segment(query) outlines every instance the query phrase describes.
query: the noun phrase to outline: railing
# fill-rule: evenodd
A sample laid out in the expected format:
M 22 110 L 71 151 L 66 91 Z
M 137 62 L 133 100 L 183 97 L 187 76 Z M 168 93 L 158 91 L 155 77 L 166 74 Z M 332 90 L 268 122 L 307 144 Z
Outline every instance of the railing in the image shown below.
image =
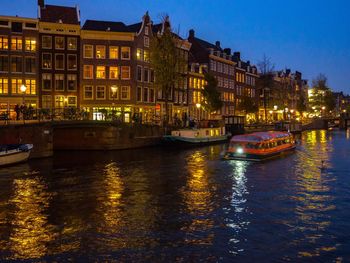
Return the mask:
M 17 124 L 55 121 L 55 122 L 64 121 L 86 121 L 91 120 L 92 114 L 86 110 L 73 107 L 58 108 L 48 109 L 36 109 L 29 107 L 22 107 L 17 109 L 9 111 L 4 111 L 0 112 L 0 124 L 8 125 L 9 124 Z M 106 111 L 102 110 L 98 112 L 102 114 L 102 119 L 95 121 L 104 122 L 112 122 L 116 124 L 125 122 L 123 114 L 121 114 L 115 111 Z M 139 114 L 134 114 L 129 118 L 129 123 L 141 124 L 154 125 L 161 125 L 161 120 L 160 116 L 154 115 L 147 119 L 142 119 Z

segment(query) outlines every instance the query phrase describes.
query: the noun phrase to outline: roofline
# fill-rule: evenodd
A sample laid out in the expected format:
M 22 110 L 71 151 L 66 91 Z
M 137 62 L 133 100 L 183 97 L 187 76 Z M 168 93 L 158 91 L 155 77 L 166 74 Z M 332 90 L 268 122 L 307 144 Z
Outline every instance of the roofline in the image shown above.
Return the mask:
M 39 21 L 38 18 L 23 17 L 17 16 L 4 16 L 0 15 L 0 18 L 3 19 L 18 20 L 24 20 L 31 21 L 35 22 L 34 21 L 38 22 Z

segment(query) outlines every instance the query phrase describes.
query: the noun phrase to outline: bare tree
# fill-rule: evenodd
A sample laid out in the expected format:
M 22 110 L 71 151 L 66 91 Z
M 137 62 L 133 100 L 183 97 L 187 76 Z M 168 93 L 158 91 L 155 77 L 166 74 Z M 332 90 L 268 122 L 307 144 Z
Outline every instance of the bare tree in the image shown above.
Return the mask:
M 274 76 L 273 72 L 274 70 L 274 66 L 269 58 L 264 54 L 263 59 L 259 62 L 258 63 L 258 67 L 260 72 L 260 76 L 257 82 L 257 86 L 260 92 L 260 96 L 263 97 L 264 115 L 265 120 L 267 123 L 267 108 L 268 100 L 267 102 L 268 97 L 274 86 Z

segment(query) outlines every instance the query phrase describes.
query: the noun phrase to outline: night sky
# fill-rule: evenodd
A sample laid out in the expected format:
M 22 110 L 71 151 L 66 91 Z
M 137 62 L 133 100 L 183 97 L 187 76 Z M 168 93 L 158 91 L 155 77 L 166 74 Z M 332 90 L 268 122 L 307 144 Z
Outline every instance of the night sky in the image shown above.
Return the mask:
M 197 37 L 213 42 L 219 40 L 223 47 L 229 47 L 234 51 L 241 51 L 242 58 L 257 63 L 266 54 L 275 65 L 275 69 L 290 68 L 294 71 L 301 71 L 306 79 L 311 80 L 320 73 L 324 73 L 328 77 L 331 88 L 337 91 L 343 91 L 350 93 L 350 0 L 291 0 L 287 1 L 267 0 L 188 0 L 184 1 L 174 0 L 98 0 L 46 0 L 46 4 L 66 5 L 73 6 L 78 4 L 81 10 L 82 20 L 88 19 L 118 21 L 122 21 L 126 24 L 140 22 L 142 15 L 148 10 L 154 22 L 158 22 L 164 13 L 169 14 L 174 29 L 180 32 L 181 36 L 187 37 L 189 29 L 194 28 Z M 37 0 L 1 0 L 0 15 L 16 15 L 30 17 L 37 17 Z

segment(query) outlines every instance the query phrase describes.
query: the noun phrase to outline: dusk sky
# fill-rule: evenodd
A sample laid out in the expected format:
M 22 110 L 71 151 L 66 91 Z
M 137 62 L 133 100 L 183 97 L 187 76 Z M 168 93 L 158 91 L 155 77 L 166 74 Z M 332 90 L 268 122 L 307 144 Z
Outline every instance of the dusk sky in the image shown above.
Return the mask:
M 291 68 L 302 72 L 304 77 L 310 81 L 320 73 L 324 73 L 328 77 L 330 86 L 335 90 L 350 93 L 350 0 L 296 0 L 292 1 L 262 0 L 216 0 L 193 0 L 181 1 L 169 0 L 165 1 L 155 0 L 120 0 L 45 0 L 46 4 L 66 5 L 73 6 L 78 4 L 81 10 L 82 20 L 89 19 L 115 21 L 121 21 L 127 24 L 139 22 L 144 13 L 148 10 L 154 22 L 158 22 L 163 14 L 169 14 L 174 29 L 179 30 L 182 37 L 187 37 L 189 29 L 194 28 L 196 36 L 211 42 L 220 41 L 223 47 L 229 47 L 234 51 L 240 51 L 243 59 L 257 63 L 266 54 L 275 65 L 275 69 Z M 37 0 L 1 0 L 1 15 L 16 15 L 30 17 L 37 17 Z

